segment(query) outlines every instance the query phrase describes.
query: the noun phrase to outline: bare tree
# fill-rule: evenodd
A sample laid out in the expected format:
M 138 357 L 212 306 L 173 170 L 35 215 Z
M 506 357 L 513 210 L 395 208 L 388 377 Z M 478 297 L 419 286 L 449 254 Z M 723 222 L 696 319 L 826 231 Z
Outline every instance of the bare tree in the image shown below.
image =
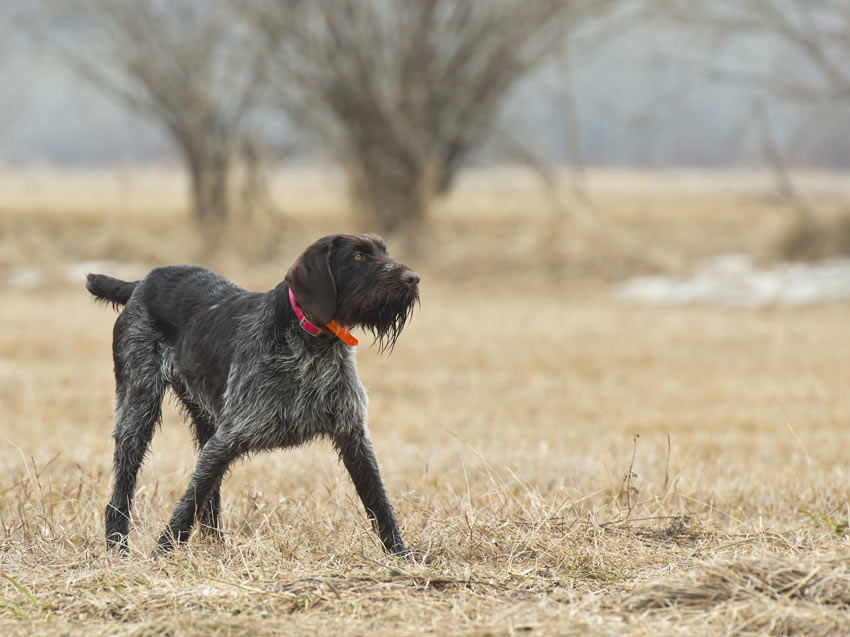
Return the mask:
M 557 114 L 564 154 L 562 165 L 555 165 L 540 156 L 522 136 L 521 126 L 512 126 L 510 121 L 502 120 L 494 132 L 492 146 L 497 154 L 528 168 L 539 180 L 555 209 L 561 214 L 578 213 L 587 220 L 597 217 L 600 211 L 591 196 L 587 181 L 587 168 L 583 150 L 582 123 L 578 106 L 578 92 L 574 77 L 574 71 L 610 42 L 627 34 L 639 23 L 643 10 L 643 0 L 620 0 L 610 7 L 596 5 L 597 15 L 580 29 L 571 31 L 568 37 L 543 66 L 541 77 L 536 78 L 536 96 L 550 105 Z M 562 199 L 565 185 L 572 202 L 567 206 Z M 560 174 L 565 168 L 567 172 L 567 184 L 562 183 Z
M 229 215 L 229 188 L 234 164 L 248 134 L 248 113 L 254 103 L 264 75 L 263 58 L 234 20 L 228 6 L 215 0 L 68 0 L 61 3 L 48 3 L 49 19 L 42 35 L 52 44 L 66 62 L 86 80 L 162 128 L 178 148 L 188 172 L 194 216 L 209 237 L 215 235 Z
M 733 68 L 714 63 L 708 73 L 718 79 L 738 83 L 762 90 L 778 99 L 805 104 L 838 100 L 845 103 L 850 102 L 850 70 L 846 63 L 850 53 L 850 4 L 845 0 L 749 0 L 745 2 L 701 0 L 659 0 L 649 3 L 651 11 L 700 34 L 709 47 L 707 53 L 712 55 L 722 48 L 738 44 L 746 38 L 774 46 L 773 64 L 765 64 L 755 55 L 750 60 L 739 59 Z
M 773 173 L 776 192 L 795 213 L 797 222 L 786 238 L 783 250 L 788 256 L 822 256 L 834 251 L 846 252 L 850 243 L 850 220 L 843 220 L 837 229 L 821 222 L 815 215 L 811 205 L 796 186 L 788 159 L 796 147 L 811 138 L 827 134 L 831 126 L 846 130 L 850 108 L 850 68 L 846 65 L 850 55 L 850 4 L 845 0 L 750 0 L 746 2 L 710 0 L 658 0 L 649 5 L 652 17 L 668 21 L 692 35 L 694 46 L 688 56 L 705 75 L 719 82 L 740 86 L 749 92 L 752 106 L 749 124 L 757 136 L 765 163 Z M 809 113 L 795 132 L 775 125 L 772 113 L 778 106 L 795 109 L 798 114 Z M 727 54 L 730 49 L 740 52 L 734 56 Z
M 357 206 L 383 232 L 421 221 L 434 197 L 447 193 L 473 152 L 484 143 L 496 120 L 503 101 L 517 82 L 555 48 L 571 30 L 599 12 L 605 1 L 569 0 L 252 0 L 246 13 L 264 36 L 275 65 L 276 103 L 296 123 L 319 137 L 346 166 Z

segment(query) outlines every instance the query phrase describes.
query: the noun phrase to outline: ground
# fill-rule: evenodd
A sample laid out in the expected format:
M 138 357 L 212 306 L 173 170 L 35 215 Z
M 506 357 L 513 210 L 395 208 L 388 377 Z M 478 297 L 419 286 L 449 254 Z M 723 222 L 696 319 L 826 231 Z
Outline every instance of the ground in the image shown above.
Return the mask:
M 422 275 L 422 305 L 392 354 L 380 356 L 364 337 L 357 351 L 361 376 L 370 391 L 370 428 L 385 480 L 414 560 L 404 562 L 383 554 L 342 467 L 327 444 L 257 456 L 237 464 L 223 487 L 225 543 L 199 537 L 167 557 L 152 556 L 153 544 L 191 473 L 194 456 L 188 429 L 170 406 L 140 477 L 129 558 L 106 554 L 102 513 L 110 491 L 112 396 L 110 340 L 114 311 L 94 304 L 83 288 L 79 262 L 102 259 L 101 267 L 130 273 L 164 262 L 200 261 L 253 290 L 273 287 L 310 236 L 350 228 L 338 181 L 320 175 L 277 183 L 287 221 L 271 221 L 259 238 L 247 226 L 231 233 L 235 248 L 206 253 L 180 211 L 179 190 L 167 176 L 18 175 L 4 176 L 5 198 L 0 197 L 0 393 L 3 407 L 0 470 L 0 630 L 4 634 L 440 634 L 843 634 L 850 632 L 848 563 L 850 507 L 850 302 L 749 308 L 638 304 L 617 299 L 612 283 L 632 274 L 685 271 L 703 256 L 742 251 L 769 260 L 791 217 L 759 180 L 604 174 L 593 186 L 598 208 L 576 213 L 572 204 L 539 194 L 533 183 L 477 174 L 437 210 L 421 244 L 388 239 Z M 848 195 L 827 178 L 818 191 L 826 214 L 847 205 Z M 69 184 L 79 189 L 62 198 L 49 184 Z

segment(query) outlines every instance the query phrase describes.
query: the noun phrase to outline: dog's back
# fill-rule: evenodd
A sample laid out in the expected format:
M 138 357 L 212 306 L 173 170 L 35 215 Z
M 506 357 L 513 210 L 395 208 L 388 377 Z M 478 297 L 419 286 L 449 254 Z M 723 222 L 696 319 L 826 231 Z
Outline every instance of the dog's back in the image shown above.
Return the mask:
M 140 281 L 126 282 L 100 274 L 88 274 L 87 289 L 99 299 L 123 310 L 113 330 L 113 349 L 116 373 L 126 369 L 129 377 L 136 378 L 144 385 L 162 382 L 172 387 L 182 401 L 204 406 L 211 416 L 219 411 L 242 321 L 257 310 L 266 294 L 249 292 L 206 268 L 190 265 L 176 265 L 154 269 Z
M 181 327 L 191 323 L 194 318 L 220 303 L 237 297 L 253 295 L 234 283 L 203 267 L 191 265 L 174 265 L 154 269 L 140 281 L 128 282 L 101 274 L 88 274 L 86 287 L 96 298 L 117 308 L 130 304 L 143 309 L 153 319 L 169 340 L 174 339 Z

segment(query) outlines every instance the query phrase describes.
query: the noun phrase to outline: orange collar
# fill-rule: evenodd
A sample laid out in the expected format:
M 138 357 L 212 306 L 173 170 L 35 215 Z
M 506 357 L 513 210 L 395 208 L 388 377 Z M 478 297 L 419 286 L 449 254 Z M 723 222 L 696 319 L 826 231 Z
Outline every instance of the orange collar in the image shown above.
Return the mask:
M 337 337 L 347 345 L 352 347 L 358 345 L 358 340 L 350 333 L 346 327 L 337 324 L 336 321 L 333 320 L 324 326 L 328 329 Z

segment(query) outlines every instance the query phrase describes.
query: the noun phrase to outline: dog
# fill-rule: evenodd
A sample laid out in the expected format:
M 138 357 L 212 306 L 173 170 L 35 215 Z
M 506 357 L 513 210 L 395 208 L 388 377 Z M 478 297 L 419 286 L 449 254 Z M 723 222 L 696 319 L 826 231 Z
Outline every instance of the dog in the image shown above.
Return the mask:
M 139 281 L 127 282 L 100 274 L 87 274 L 87 288 L 97 299 L 121 309 L 113 330 L 113 352 L 116 393 L 114 440 L 114 489 L 105 513 L 106 546 L 125 553 L 137 474 L 161 416 L 161 406 L 167 387 L 173 391 L 190 421 L 199 456 L 191 479 L 156 547 L 164 553 L 187 541 L 196 522 L 221 539 L 220 484 L 231 463 L 247 453 L 300 446 L 320 436 L 330 438 L 386 551 L 402 556 L 408 555 L 383 483 L 367 427 L 367 394 L 357 375 L 353 345 L 357 342 L 347 329 L 354 326 L 370 331 L 381 352 L 392 349 L 419 300 L 419 274 L 390 256 L 382 239 L 369 235 L 337 234 L 318 239 L 298 257 L 280 284 L 266 293 L 249 292 L 201 266 L 179 265 L 156 268 Z

